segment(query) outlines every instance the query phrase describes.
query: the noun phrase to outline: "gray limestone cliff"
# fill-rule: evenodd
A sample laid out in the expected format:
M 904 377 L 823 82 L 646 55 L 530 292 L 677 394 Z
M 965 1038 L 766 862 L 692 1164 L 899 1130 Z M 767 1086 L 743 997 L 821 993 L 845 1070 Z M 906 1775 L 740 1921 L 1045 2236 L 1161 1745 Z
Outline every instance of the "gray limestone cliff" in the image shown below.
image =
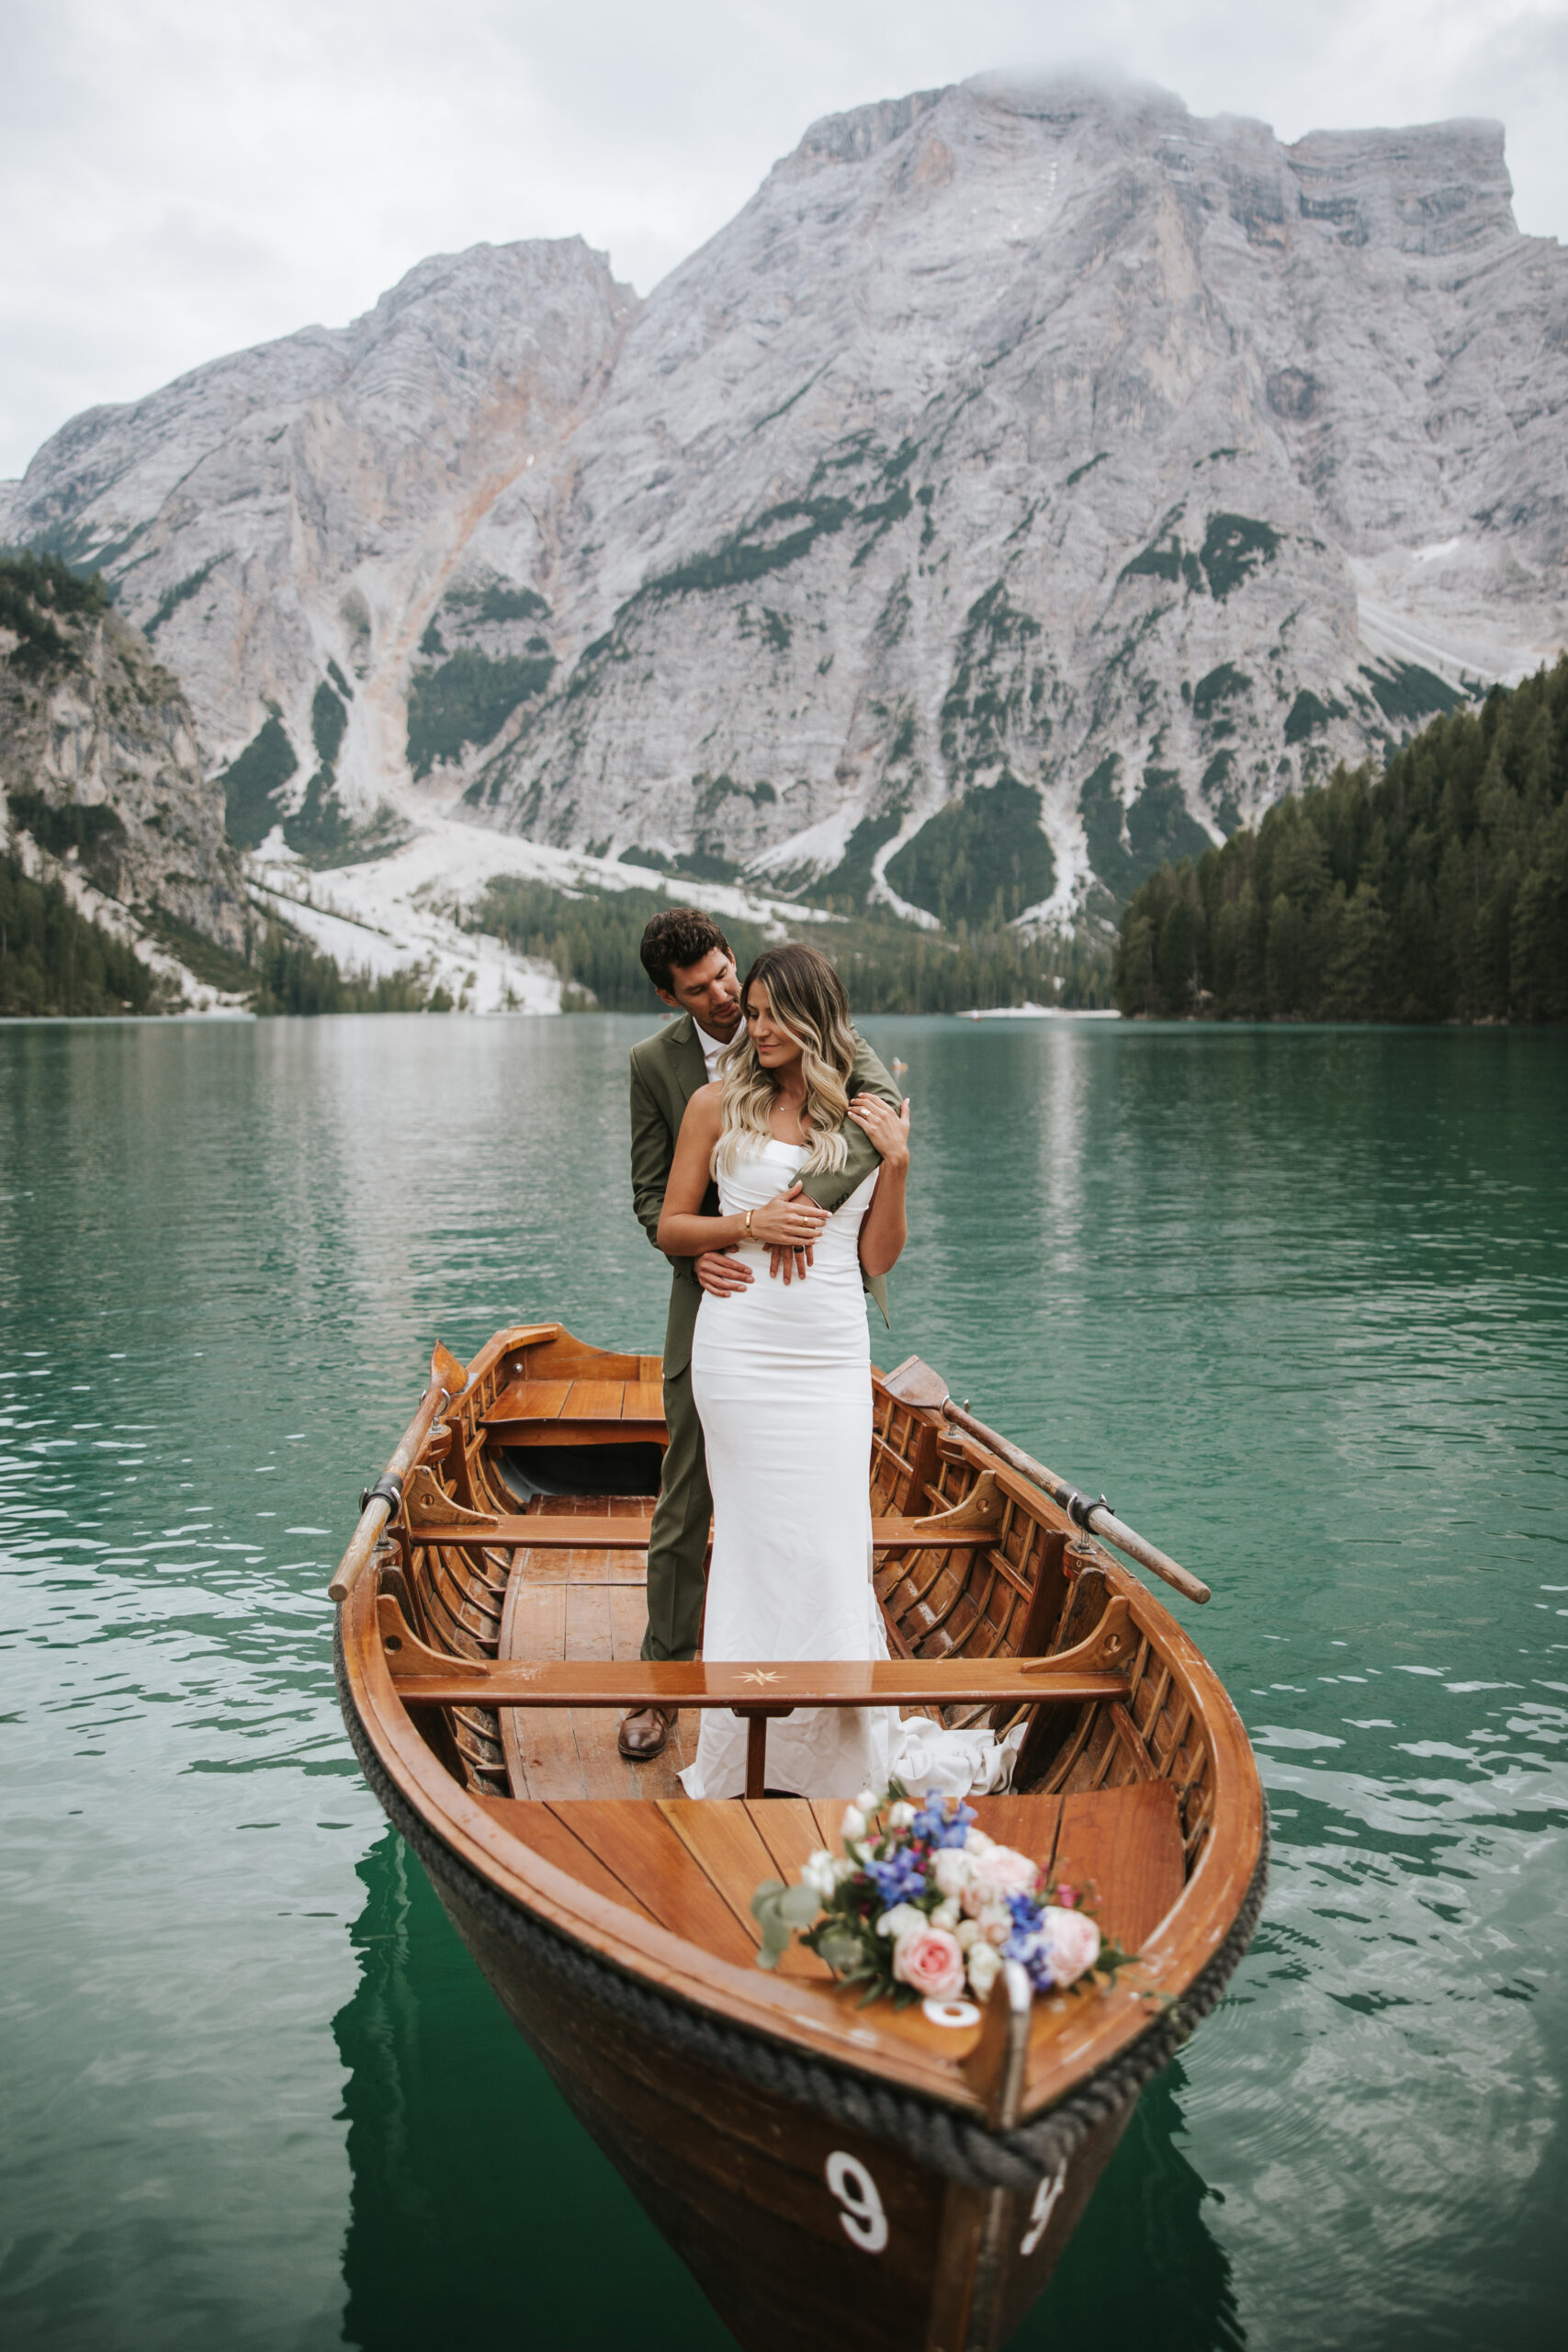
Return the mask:
M 223 790 L 202 773 L 191 711 L 178 681 L 155 660 L 144 637 L 106 605 L 100 591 L 54 565 L 0 560 L 0 836 L 30 872 L 62 878 L 80 910 L 130 941 L 177 937 L 183 926 L 237 951 L 245 942 L 245 912 L 241 861 L 225 833 Z M 189 998 L 188 976 L 154 950 L 150 958 Z
M 555 473 L 635 299 L 578 240 L 475 250 L 422 263 L 367 314 L 344 330 L 313 329 L 209 365 L 134 405 L 87 412 L 53 437 L 0 503 L 0 537 L 102 568 L 122 612 L 141 627 L 191 695 L 209 767 L 228 775 L 234 837 L 250 847 L 285 813 L 303 852 L 333 857 L 396 837 L 400 786 L 495 728 L 554 668 L 531 578 L 554 565 Z
M 142 402 L 75 419 L 0 500 L 0 534 L 98 563 L 190 694 L 209 772 L 224 776 L 235 838 L 255 842 L 277 821 L 300 854 L 336 862 L 385 845 L 437 808 L 546 842 L 964 918 L 1108 910 L 1164 854 L 1197 848 L 1340 758 L 1375 753 L 1460 695 L 1532 667 L 1568 639 L 1568 254 L 1515 229 L 1500 129 L 1484 123 L 1312 135 L 1288 147 L 1257 122 L 1196 119 L 1160 92 L 979 81 L 818 123 L 732 222 L 639 304 L 580 243 L 486 248 L 422 265 L 364 319 L 213 364 Z

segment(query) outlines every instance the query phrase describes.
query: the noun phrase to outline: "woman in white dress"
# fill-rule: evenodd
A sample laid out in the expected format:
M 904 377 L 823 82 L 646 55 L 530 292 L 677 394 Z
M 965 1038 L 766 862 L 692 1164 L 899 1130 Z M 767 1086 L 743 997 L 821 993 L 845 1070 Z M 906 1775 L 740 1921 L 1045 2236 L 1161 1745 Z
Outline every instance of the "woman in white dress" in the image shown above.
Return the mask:
M 742 983 L 745 1032 L 728 1050 L 722 1078 L 693 1094 L 682 1126 L 657 1238 L 660 1250 L 681 1258 L 733 1247 L 752 1265 L 752 1283 L 728 1296 L 703 1296 L 691 1361 L 714 1507 L 714 1542 L 705 1611 L 703 1655 L 712 1661 L 885 1658 L 886 1637 L 873 1587 L 869 1477 L 873 1401 L 862 1273 L 887 1273 L 904 1247 L 910 1113 L 867 1092 L 847 1097 L 855 1050 L 842 982 L 818 950 L 794 944 L 763 952 Z M 804 1709 L 770 1725 L 768 1784 L 803 1795 L 848 1797 L 886 1781 L 899 1733 L 897 1710 Z M 745 1725 L 724 1711 L 705 1710 L 696 1761 L 681 1777 L 690 1796 L 738 1796 L 744 1788 Z M 881 1154 L 881 1167 L 830 1216 L 799 1191 L 801 1174 L 844 1164 L 844 1118 L 855 1118 Z M 770 1248 L 808 1250 L 807 1272 L 790 1283 L 767 1278 Z M 711 1174 L 719 1188 L 720 1216 L 699 1214 Z

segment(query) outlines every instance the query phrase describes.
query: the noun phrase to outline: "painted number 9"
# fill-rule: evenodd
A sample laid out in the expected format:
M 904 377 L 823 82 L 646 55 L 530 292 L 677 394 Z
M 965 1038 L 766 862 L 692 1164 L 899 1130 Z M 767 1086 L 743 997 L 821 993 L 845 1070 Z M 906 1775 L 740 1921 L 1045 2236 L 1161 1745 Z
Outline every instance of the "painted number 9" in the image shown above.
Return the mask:
M 1020 2246 L 1020 2256 L 1026 2257 L 1032 2254 L 1045 2233 L 1054 2209 L 1065 2188 L 1066 2169 L 1064 2165 L 1052 2177 L 1039 2180 L 1031 2211 L 1029 2223 Z
M 863 2162 L 845 2152 L 836 2151 L 827 2158 L 826 2177 L 830 2192 L 842 2207 L 840 2222 L 851 2242 L 870 2255 L 885 2250 L 888 2240 L 888 2222 L 875 2183 Z

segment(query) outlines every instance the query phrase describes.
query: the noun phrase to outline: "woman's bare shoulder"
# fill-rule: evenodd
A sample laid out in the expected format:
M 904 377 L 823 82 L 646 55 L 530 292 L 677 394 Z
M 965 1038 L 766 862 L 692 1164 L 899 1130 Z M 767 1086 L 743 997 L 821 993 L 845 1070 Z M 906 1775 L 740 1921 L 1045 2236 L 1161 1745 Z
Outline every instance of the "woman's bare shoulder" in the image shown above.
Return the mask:
M 724 1091 L 723 1081 L 713 1080 L 697 1089 L 688 1100 L 683 1119 L 695 1125 L 711 1124 L 716 1127 L 721 1122 Z

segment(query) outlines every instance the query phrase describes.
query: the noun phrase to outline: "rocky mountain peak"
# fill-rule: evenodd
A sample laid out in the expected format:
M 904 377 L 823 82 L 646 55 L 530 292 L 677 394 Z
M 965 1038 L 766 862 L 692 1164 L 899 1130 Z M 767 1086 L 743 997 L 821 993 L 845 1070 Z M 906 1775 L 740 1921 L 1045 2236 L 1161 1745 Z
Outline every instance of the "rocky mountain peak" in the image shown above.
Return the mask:
M 422 263 L 360 320 L 219 361 L 139 403 L 75 420 L 34 459 L 0 529 L 96 561 L 186 686 L 237 836 L 327 863 L 382 849 L 442 812 L 561 848 L 884 901 L 922 917 L 1073 919 L 1111 910 L 1164 853 L 1197 848 L 1341 759 L 1377 754 L 1431 711 L 1537 662 L 1567 638 L 1568 503 L 1558 422 L 1568 396 L 1568 261 L 1554 243 L 1517 234 L 1499 128 L 1474 122 L 1278 139 L 1260 122 L 1199 119 L 1148 86 L 987 76 L 815 123 L 736 217 L 640 303 L 580 241 L 482 247 Z
M 238 840 L 251 843 L 290 809 L 304 848 L 325 855 L 396 836 L 399 782 L 409 775 L 408 676 L 444 594 L 525 602 L 501 619 L 537 629 L 536 592 L 522 587 L 544 560 L 538 521 L 563 439 L 638 304 L 600 255 L 574 238 L 475 248 L 423 261 L 363 316 L 342 330 L 311 329 L 197 370 L 142 401 L 78 418 L 40 451 L 13 495 L 5 535 L 105 566 L 122 610 L 139 621 L 193 695 L 209 763 L 230 775 L 249 751 L 231 799 Z
M 795 149 L 775 167 L 775 174 L 797 177 L 826 164 L 863 162 L 897 138 L 949 94 L 946 87 L 915 93 L 902 98 L 871 103 L 851 111 L 826 117 L 808 127 Z
M 1461 253 L 1517 237 L 1502 123 L 1488 120 L 1463 120 L 1403 130 L 1354 132 L 1314 131 L 1283 151 L 1301 219 L 1323 225 L 1341 243 L 1361 248 L 1372 243 L 1423 257 Z

